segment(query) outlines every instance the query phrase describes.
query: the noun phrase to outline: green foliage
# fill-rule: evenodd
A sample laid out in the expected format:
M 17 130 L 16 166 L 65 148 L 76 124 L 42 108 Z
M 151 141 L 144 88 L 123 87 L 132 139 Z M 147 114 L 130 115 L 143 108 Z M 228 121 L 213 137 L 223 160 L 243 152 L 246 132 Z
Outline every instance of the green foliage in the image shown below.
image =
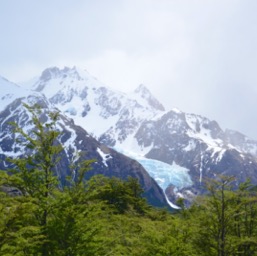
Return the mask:
M 87 190 L 90 195 L 91 199 L 104 201 L 117 213 L 124 213 L 128 211 L 134 211 L 142 215 L 147 207 L 146 201 L 142 197 L 143 190 L 137 180 L 131 177 L 128 178 L 127 182 L 122 181 L 115 177 L 109 178 L 99 175 L 94 177 L 88 182 L 88 186 Z
M 257 220 L 257 206 L 256 193 L 251 192 L 248 188 L 252 187 L 248 181 L 240 185 L 238 190 L 232 190 L 233 177 L 220 177 L 220 179 L 207 184 L 210 194 L 204 197 L 200 198 L 197 205 L 191 208 L 191 214 L 194 221 L 194 229 L 196 230 L 193 241 L 199 255 L 219 255 L 223 256 L 228 255 L 256 255 L 257 249 L 255 241 L 257 233 L 254 228 Z

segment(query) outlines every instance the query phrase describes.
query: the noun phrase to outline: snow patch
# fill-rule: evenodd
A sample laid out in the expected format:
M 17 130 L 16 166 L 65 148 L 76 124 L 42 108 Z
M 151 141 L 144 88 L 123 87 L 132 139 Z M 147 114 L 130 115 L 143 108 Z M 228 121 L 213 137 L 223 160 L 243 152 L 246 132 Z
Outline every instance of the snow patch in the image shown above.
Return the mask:
M 107 167 L 108 167 L 107 162 L 108 160 L 112 158 L 110 155 L 111 154 L 107 154 L 103 152 L 100 148 L 97 148 L 97 151 L 100 156 L 101 156 L 103 164 Z
M 195 150 L 196 146 L 196 144 L 194 140 L 190 140 L 187 146 L 183 148 L 183 151 L 189 152 L 190 151 Z

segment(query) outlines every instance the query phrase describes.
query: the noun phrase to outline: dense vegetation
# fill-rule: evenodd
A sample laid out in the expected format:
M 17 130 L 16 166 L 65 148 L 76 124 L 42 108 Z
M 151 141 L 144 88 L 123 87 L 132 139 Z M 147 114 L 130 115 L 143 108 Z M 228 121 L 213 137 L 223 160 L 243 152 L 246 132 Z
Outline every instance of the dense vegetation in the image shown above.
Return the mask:
M 143 192 L 137 180 L 129 177 L 127 181 L 101 176 L 95 176 L 86 182 L 84 176 L 85 172 L 90 171 L 90 165 L 93 160 L 84 162 L 80 165 L 74 164 L 75 176 L 67 178 L 67 184 L 61 186 L 57 176 L 52 172 L 59 160 L 58 154 L 64 149 L 55 141 L 59 134 L 55 127 L 59 115 L 51 112 L 49 123 L 41 124 L 37 110 L 28 107 L 31 111 L 34 127 L 33 134 L 28 135 L 17 126 L 15 132 L 21 135 L 19 142 L 25 146 L 30 153 L 19 159 L 9 159 L 13 164 L 14 168 L 8 172 L 2 171 L 0 175 L 0 184 L 2 191 L 0 195 L 0 255 L 10 256 L 15 255 L 44 255 L 65 256 L 82 255 L 136 255 L 140 256 L 185 255 L 216 255 L 220 256 L 231 255 L 257 255 L 257 197 L 253 186 L 248 181 L 240 185 L 237 191 L 232 190 L 231 184 L 235 181 L 230 177 L 220 177 L 218 181 L 212 181 L 207 183 L 209 194 L 203 197 L 199 197 L 189 209 L 185 209 L 182 200 L 178 202 L 182 208 L 177 213 L 173 214 L 164 209 L 155 209 L 149 206 L 141 196 Z M 21 195 L 15 195 L 7 192 L 12 188 L 17 188 Z

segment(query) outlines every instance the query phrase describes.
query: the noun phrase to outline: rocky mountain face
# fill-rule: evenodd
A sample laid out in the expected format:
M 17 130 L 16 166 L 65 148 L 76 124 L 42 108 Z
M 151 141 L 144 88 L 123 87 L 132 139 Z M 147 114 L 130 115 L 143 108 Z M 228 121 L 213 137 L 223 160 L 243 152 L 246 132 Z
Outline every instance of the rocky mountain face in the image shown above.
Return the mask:
M 118 177 L 122 179 L 126 179 L 130 176 L 138 179 L 144 189 L 146 197 L 150 204 L 160 207 L 164 206 L 168 206 L 164 193 L 158 185 L 138 162 L 129 158 L 106 146 L 100 143 L 85 131 L 82 127 L 75 125 L 73 120 L 60 113 L 60 118 L 57 123 L 57 130 L 61 132 L 57 141 L 63 145 L 64 149 L 61 155 L 61 160 L 55 170 L 61 181 L 64 182 L 67 175 L 74 177 L 76 176 L 76 171 L 70 169 L 70 165 L 75 161 L 75 163 L 89 159 L 96 159 L 92 166 L 92 170 L 87 173 L 85 179 L 97 174 L 102 174 L 109 177 L 114 176 Z M 40 118 L 43 122 L 47 122 L 49 113 L 57 110 L 47 99 L 46 97 L 39 93 L 26 91 L 23 97 L 15 99 L 0 112 L 0 126 L 1 130 L 0 137 L 0 170 L 6 170 L 12 167 L 7 157 L 13 158 L 22 157 L 22 155 L 31 153 L 19 144 L 17 144 L 16 139 L 17 134 L 13 133 L 13 128 L 9 122 L 14 122 L 26 132 L 31 133 L 32 126 L 31 115 L 23 105 L 25 103 L 31 106 L 37 104 L 41 106 L 42 110 L 42 114 Z M 16 85 L 9 84 L 9 89 L 16 89 Z M 81 153 L 79 158 L 77 158 L 78 153 Z M 3 85 L 0 82 L 0 87 Z
M 167 197 L 171 202 L 175 202 L 178 197 L 183 197 L 190 202 L 194 196 L 205 191 L 203 184 L 206 179 L 214 178 L 218 175 L 234 175 L 236 179 L 235 186 L 249 177 L 257 184 L 257 142 L 238 132 L 229 130 L 223 131 L 216 121 L 212 121 L 207 118 L 194 114 L 185 113 L 175 109 L 166 111 L 162 105 L 144 85 L 140 85 L 133 93 L 125 94 L 111 89 L 93 77 L 88 72 L 75 68 L 68 68 L 60 69 L 55 67 L 46 69 L 37 80 L 30 84 L 30 88 L 36 93 L 42 93 L 57 108 L 68 117 L 73 119 L 75 124 L 82 127 L 103 144 L 117 150 L 138 161 L 158 183 L 165 192 Z
M 145 157 L 156 159 L 172 165 L 174 163 L 187 169 L 193 184 L 179 189 L 172 183 L 166 187 L 166 191 L 171 201 L 182 195 L 185 198 L 189 200 L 196 194 L 202 193 L 204 190 L 203 183 L 208 179 L 214 179 L 219 175 L 236 176 L 236 185 L 241 182 L 245 181 L 247 177 L 251 178 L 253 183 L 257 184 L 256 142 L 251 140 L 237 132 L 222 131 L 217 122 L 211 121 L 206 118 L 192 114 L 188 114 L 176 111 L 170 111 L 157 119 L 144 122 L 136 134 L 135 137 L 138 143 L 143 147 L 150 147 Z

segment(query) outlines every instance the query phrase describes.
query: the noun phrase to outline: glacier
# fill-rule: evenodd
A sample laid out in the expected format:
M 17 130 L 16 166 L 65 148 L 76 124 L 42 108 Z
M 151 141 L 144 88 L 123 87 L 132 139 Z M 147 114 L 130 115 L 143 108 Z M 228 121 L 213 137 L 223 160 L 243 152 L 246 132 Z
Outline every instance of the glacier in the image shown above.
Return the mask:
M 154 180 L 155 180 L 165 193 L 166 188 L 170 186 L 171 185 L 178 189 L 189 187 L 193 185 L 193 183 L 189 174 L 189 169 L 182 167 L 178 165 L 174 162 L 171 165 L 161 161 L 153 159 L 149 159 L 141 155 L 137 154 L 134 152 L 115 147 L 114 149 L 119 152 L 139 162 L 145 169 Z

